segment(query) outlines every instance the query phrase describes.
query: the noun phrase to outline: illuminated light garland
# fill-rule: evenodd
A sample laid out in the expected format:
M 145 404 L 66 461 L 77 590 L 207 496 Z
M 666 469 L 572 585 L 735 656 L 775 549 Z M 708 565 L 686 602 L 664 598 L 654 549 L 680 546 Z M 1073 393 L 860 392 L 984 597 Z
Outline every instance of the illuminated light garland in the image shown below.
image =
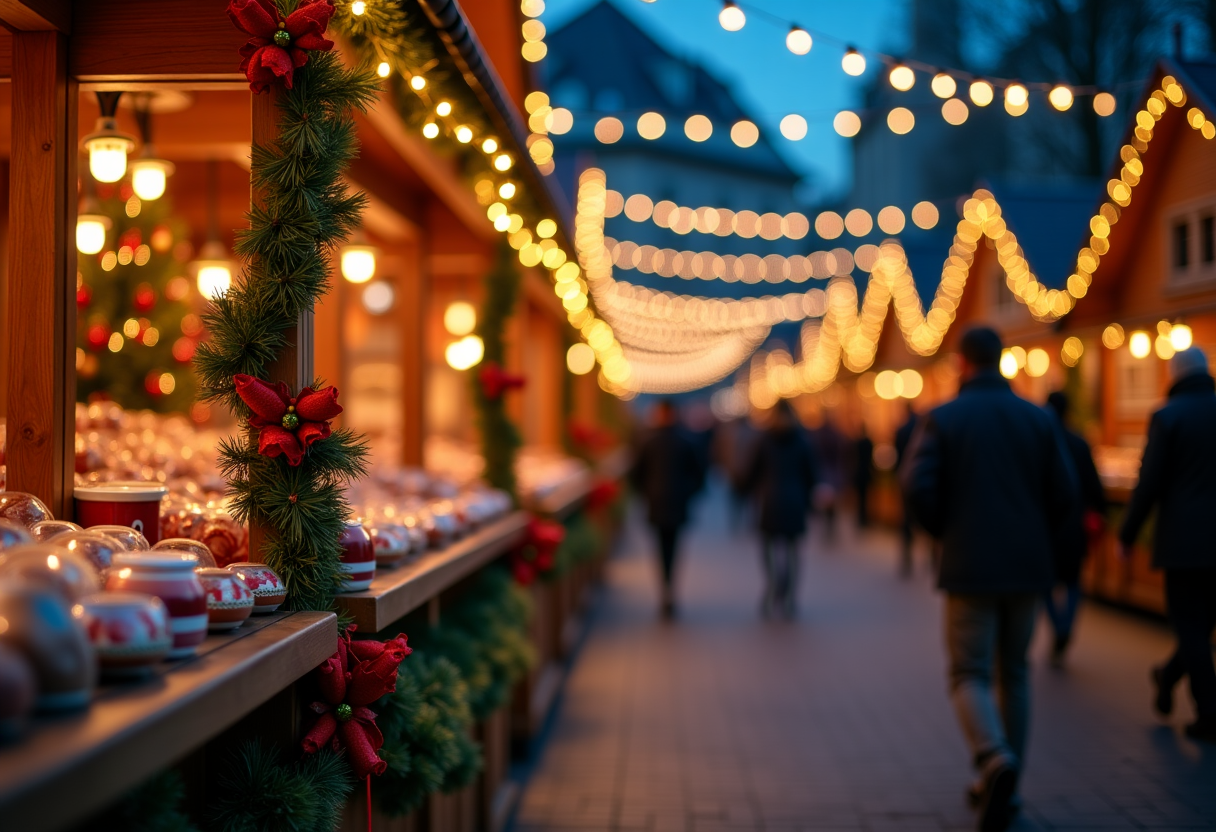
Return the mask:
M 764 257 L 755 254 L 719 255 L 713 252 L 679 251 L 626 241 L 620 242 L 606 237 L 604 243 L 614 266 L 669 278 L 716 280 L 753 284 L 763 281 L 774 283 L 789 281 L 796 282 L 850 274 L 855 267 L 867 273 L 871 270 L 878 254 L 878 246 L 866 243 L 852 252 L 844 248 L 814 252 L 807 256 L 770 254 Z

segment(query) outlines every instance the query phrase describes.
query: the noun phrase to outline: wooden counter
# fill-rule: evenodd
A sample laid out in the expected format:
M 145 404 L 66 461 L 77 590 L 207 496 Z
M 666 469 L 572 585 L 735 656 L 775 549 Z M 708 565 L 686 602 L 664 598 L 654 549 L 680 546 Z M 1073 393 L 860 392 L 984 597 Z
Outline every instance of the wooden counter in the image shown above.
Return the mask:
M 124 793 L 208 741 L 328 658 L 335 650 L 337 633 L 334 613 L 276 613 L 253 618 L 233 633 L 209 636 L 193 658 L 157 665 L 152 677 L 99 687 L 91 707 L 84 711 L 38 718 L 21 740 L 0 749 L 0 827 L 31 832 L 58 829 L 101 810 Z
M 527 513 L 519 511 L 494 521 L 443 549 L 425 553 L 419 558 L 394 569 L 378 570 L 370 588 L 366 591 L 340 594 L 335 599 L 336 605 L 351 617 L 361 633 L 368 634 L 378 632 L 417 608 L 473 572 L 515 547 L 523 541 L 529 520 Z

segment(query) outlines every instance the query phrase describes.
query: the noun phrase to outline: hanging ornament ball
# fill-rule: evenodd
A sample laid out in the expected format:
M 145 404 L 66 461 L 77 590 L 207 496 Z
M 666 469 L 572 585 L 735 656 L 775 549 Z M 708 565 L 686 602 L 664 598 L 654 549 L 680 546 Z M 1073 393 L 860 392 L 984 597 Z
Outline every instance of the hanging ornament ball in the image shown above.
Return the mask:
M 279 29 L 274 33 L 273 38 L 275 45 L 281 48 L 286 48 L 291 42 L 291 37 L 290 33 L 283 29 Z
M 288 430 L 295 430 L 299 424 L 299 417 L 294 412 L 291 412 L 284 414 L 281 421 L 282 427 Z
M 352 706 L 346 703 L 342 703 L 336 706 L 335 715 L 340 722 L 347 722 L 352 718 L 353 714 Z

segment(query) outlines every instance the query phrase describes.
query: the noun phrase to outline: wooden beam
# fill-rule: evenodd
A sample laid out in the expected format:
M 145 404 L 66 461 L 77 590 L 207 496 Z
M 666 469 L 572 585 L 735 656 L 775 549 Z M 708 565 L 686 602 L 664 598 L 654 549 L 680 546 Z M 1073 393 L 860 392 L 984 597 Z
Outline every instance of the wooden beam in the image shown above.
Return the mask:
M 76 309 L 75 298 L 76 254 L 73 244 L 76 210 L 76 89 L 67 72 L 68 39 L 61 32 L 14 32 L 14 57 L 21 70 L 13 84 L 13 122 L 22 126 L 12 137 L 9 238 L 21 244 L 9 246 L 8 293 L 4 336 L 7 340 L 7 488 L 31 493 L 46 502 L 56 517 L 70 517 L 74 462 L 75 340 Z
M 240 58 L 238 51 L 248 38 L 232 24 L 225 11 L 227 0 L 82 0 L 76 3 L 70 73 L 81 82 L 117 82 L 135 80 L 241 81 L 244 77 L 239 71 Z
M 19 31 L 55 31 L 66 34 L 71 34 L 73 14 L 71 0 L 0 0 L 0 21 L 8 28 Z

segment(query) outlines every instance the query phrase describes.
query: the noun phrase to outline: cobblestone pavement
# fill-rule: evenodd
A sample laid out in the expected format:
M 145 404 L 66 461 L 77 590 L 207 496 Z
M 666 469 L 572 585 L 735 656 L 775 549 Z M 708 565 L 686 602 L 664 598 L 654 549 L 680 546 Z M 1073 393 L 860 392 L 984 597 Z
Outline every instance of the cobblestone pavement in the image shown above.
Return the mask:
M 668 625 L 657 620 L 652 542 L 636 522 L 630 523 L 621 553 L 612 561 L 594 626 L 572 670 L 559 712 L 525 787 L 515 818 L 514 832 L 561 830 L 653 830 L 657 832 L 840 830 L 961 830 L 975 828 L 962 794 L 970 776 L 966 752 L 946 697 L 939 603 L 923 560 L 911 581 L 896 578 L 894 538 L 880 531 L 857 536 L 842 528 L 837 544 L 827 545 L 814 533 L 804 547 L 799 619 L 786 624 L 760 621 L 758 547 L 750 535 L 728 530 L 723 500 L 702 504 L 682 550 L 681 615 Z M 1184 690 L 1173 727 L 1158 723 L 1149 709 L 1148 668 L 1167 653 L 1171 642 L 1162 624 L 1091 604 L 1083 609 L 1075 649 L 1063 672 L 1046 667 L 1046 624 L 1035 641 L 1033 730 L 1018 830 L 1216 829 L 1216 748 L 1187 741 L 1176 728 L 1192 714 Z

